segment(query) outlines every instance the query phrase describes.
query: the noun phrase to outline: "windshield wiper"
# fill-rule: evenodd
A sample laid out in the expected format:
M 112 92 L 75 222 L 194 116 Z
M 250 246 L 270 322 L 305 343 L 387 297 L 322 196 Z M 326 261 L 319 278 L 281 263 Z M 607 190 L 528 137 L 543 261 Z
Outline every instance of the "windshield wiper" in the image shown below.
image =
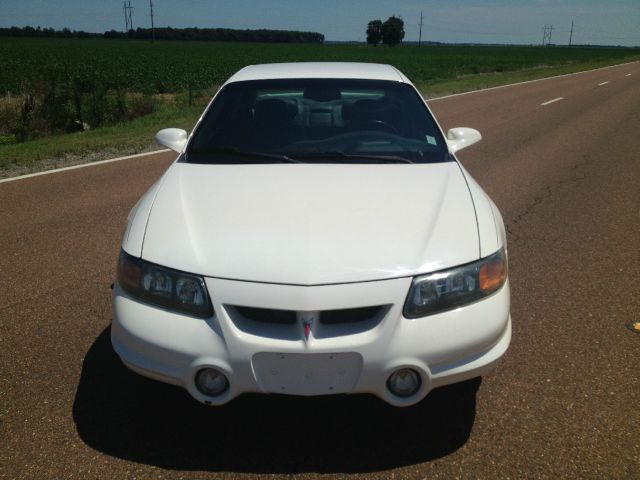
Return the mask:
M 325 152 L 316 152 L 310 153 L 294 154 L 296 159 L 309 160 L 317 159 L 322 160 L 334 158 L 342 158 L 352 160 L 363 160 L 356 163 L 407 163 L 411 164 L 415 163 L 406 158 L 400 156 L 392 155 L 366 154 L 354 154 L 338 151 L 329 151 Z
M 355 154 L 338 151 L 317 152 L 303 153 L 296 153 L 291 156 L 284 154 L 244 150 L 229 146 L 223 146 L 221 147 L 213 147 L 194 150 L 186 153 L 201 154 L 205 154 L 216 153 L 242 156 L 289 163 L 306 163 L 311 160 L 326 160 L 339 158 L 354 161 L 361 160 L 353 163 L 405 163 L 414 164 L 411 160 L 400 156 L 392 155 L 366 154 Z
M 276 160 L 285 163 L 305 163 L 301 161 L 283 154 L 255 151 L 242 150 L 235 147 L 227 146 L 222 147 L 212 147 L 203 149 L 199 149 L 186 153 L 201 154 L 218 153 L 236 155 L 246 157 L 258 158 L 268 160 Z

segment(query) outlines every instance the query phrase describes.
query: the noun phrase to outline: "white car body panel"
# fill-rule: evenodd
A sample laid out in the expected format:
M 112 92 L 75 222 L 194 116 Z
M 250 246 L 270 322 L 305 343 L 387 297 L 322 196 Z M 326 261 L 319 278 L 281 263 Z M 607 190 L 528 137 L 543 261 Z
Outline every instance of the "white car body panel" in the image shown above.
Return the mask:
M 206 276 L 262 282 L 307 285 L 376 280 L 414 275 L 470 262 L 479 258 L 478 236 L 472 201 L 464 178 L 455 162 L 437 164 L 411 165 L 384 164 L 367 166 L 338 164 L 199 165 L 176 163 L 167 174 L 148 221 L 142 254 L 145 259 L 154 263 Z
M 363 359 L 357 383 L 351 393 L 371 393 L 396 406 L 408 406 L 422 399 L 432 388 L 485 374 L 506 351 L 511 337 L 508 283 L 494 296 L 463 308 L 413 320 L 402 319 L 402 308 L 411 279 L 404 278 L 376 282 L 310 287 L 266 284 L 215 279 L 207 279 L 207 285 L 214 294 L 215 317 L 205 321 L 157 309 L 132 300 L 117 287 L 114 302 L 114 315 L 118 320 L 112 326 L 112 341 L 116 351 L 130 368 L 145 376 L 185 387 L 196 399 L 211 405 L 222 405 L 244 392 L 285 393 L 266 389 L 252 364 L 254 356 L 263 352 L 271 352 L 283 354 L 357 352 Z M 313 337 L 308 341 L 269 337 L 259 331 L 249 332 L 240 328 L 241 324 L 229 306 L 245 303 L 251 298 L 257 306 L 295 309 L 341 308 L 370 303 L 372 298 L 381 303 L 391 303 L 392 307 L 376 327 L 363 332 L 320 339 Z M 387 377 L 393 370 L 405 366 L 417 369 L 423 375 L 423 385 L 414 397 L 403 398 L 392 395 L 385 386 Z M 208 366 L 218 368 L 231 379 L 229 390 L 217 397 L 206 397 L 196 389 L 192 380 L 197 370 Z M 310 381 L 306 395 L 330 394 L 334 391 L 318 391 L 316 385 Z
M 122 246 L 123 250 L 134 256 L 141 257 L 147 223 L 156 195 L 164 177 L 161 177 L 157 182 L 153 184 L 147 192 L 143 195 L 130 212 L 127 221 L 127 226 L 123 235 Z
M 404 318 L 404 305 L 414 277 L 479 260 L 507 247 L 505 225 L 496 206 L 458 161 L 432 164 L 301 164 L 203 165 L 183 163 L 180 156 L 160 180 L 141 198 L 130 214 L 122 243 L 123 251 L 144 261 L 203 276 L 215 313 L 209 318 L 198 318 L 160 308 L 131 297 L 117 283 L 114 287 L 112 337 L 113 348 L 129 368 L 151 378 L 184 387 L 195 399 L 210 405 L 221 405 L 246 392 L 321 395 L 339 393 L 370 393 L 395 406 L 408 406 L 420 401 L 434 388 L 488 373 L 507 350 L 511 339 L 509 280 L 492 295 L 464 306 L 413 319 Z M 287 78 L 358 78 L 412 83 L 393 66 L 352 63 L 298 63 L 249 66 L 239 71 L 226 82 Z M 374 317 L 360 323 L 324 324 L 317 315 L 320 311 L 363 308 L 382 305 Z M 206 367 L 216 368 L 230 379 L 228 389 L 218 396 L 205 396 L 194 383 L 197 372 Z M 421 378 L 419 390 L 406 398 L 393 394 L 386 383 L 390 374 L 400 368 L 412 368 Z M 296 311 L 296 323 L 284 325 L 255 322 L 244 317 L 240 307 Z M 447 141 L 451 154 L 481 137 L 475 130 L 460 128 Z M 173 145 L 182 132 L 167 131 L 161 137 Z M 298 321 L 310 315 L 314 318 L 313 329 Z
M 494 216 L 493 203 L 484 191 L 467 171 L 460 164 L 460 167 L 465 177 L 473 200 L 477 222 L 478 232 L 480 243 L 480 257 L 487 257 L 499 249 L 506 244 L 500 236 L 500 233 Z
M 225 84 L 240 81 L 295 78 L 333 78 L 366 79 L 396 81 L 410 83 L 406 76 L 392 66 L 372 63 L 342 62 L 329 63 L 325 62 L 298 62 L 294 63 L 288 63 L 253 65 L 246 66 L 229 78 Z

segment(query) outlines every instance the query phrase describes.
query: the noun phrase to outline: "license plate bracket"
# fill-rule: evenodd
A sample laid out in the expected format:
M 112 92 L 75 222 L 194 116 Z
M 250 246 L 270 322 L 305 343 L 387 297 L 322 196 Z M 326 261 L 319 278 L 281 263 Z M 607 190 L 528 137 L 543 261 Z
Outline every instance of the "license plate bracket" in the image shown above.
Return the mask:
M 344 393 L 353 391 L 361 373 L 363 361 L 361 355 L 355 352 L 335 353 L 282 353 L 262 352 L 254 355 L 252 361 L 253 370 L 258 384 L 264 392 L 298 395 L 322 395 Z

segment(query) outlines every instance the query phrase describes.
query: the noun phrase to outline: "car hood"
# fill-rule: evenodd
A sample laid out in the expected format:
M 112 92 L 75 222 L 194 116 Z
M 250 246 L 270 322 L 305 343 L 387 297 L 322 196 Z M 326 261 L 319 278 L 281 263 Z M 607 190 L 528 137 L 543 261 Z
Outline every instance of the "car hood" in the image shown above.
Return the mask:
M 479 259 L 479 240 L 473 203 L 465 180 L 457 163 L 419 164 L 321 164 L 211 165 L 188 164 L 176 162 L 166 173 L 151 209 L 143 242 L 142 256 L 145 260 L 177 269 L 207 276 L 250 281 L 301 285 L 314 285 L 387 279 L 425 273 Z

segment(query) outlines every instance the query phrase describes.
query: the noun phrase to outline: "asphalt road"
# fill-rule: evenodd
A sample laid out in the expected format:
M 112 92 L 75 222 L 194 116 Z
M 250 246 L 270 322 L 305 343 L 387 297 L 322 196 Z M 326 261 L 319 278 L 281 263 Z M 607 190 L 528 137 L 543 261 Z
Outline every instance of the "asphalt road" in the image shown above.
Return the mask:
M 431 105 L 444 127 L 471 126 L 482 131 L 485 140 L 460 154 L 461 161 L 500 207 L 508 228 L 512 294 L 513 340 L 509 351 L 496 370 L 484 378 L 436 390 L 417 406 L 398 410 L 368 396 L 293 398 L 281 396 L 243 396 L 223 408 L 207 408 L 195 402 L 183 390 L 141 378 L 123 368 L 109 345 L 110 292 L 120 240 L 128 210 L 173 160 L 167 153 L 0 184 L 0 407 L 0 478 L 221 478 L 317 476 L 380 478 L 640 478 L 640 336 L 624 326 L 640 318 L 640 63 L 581 74 L 432 101 Z

